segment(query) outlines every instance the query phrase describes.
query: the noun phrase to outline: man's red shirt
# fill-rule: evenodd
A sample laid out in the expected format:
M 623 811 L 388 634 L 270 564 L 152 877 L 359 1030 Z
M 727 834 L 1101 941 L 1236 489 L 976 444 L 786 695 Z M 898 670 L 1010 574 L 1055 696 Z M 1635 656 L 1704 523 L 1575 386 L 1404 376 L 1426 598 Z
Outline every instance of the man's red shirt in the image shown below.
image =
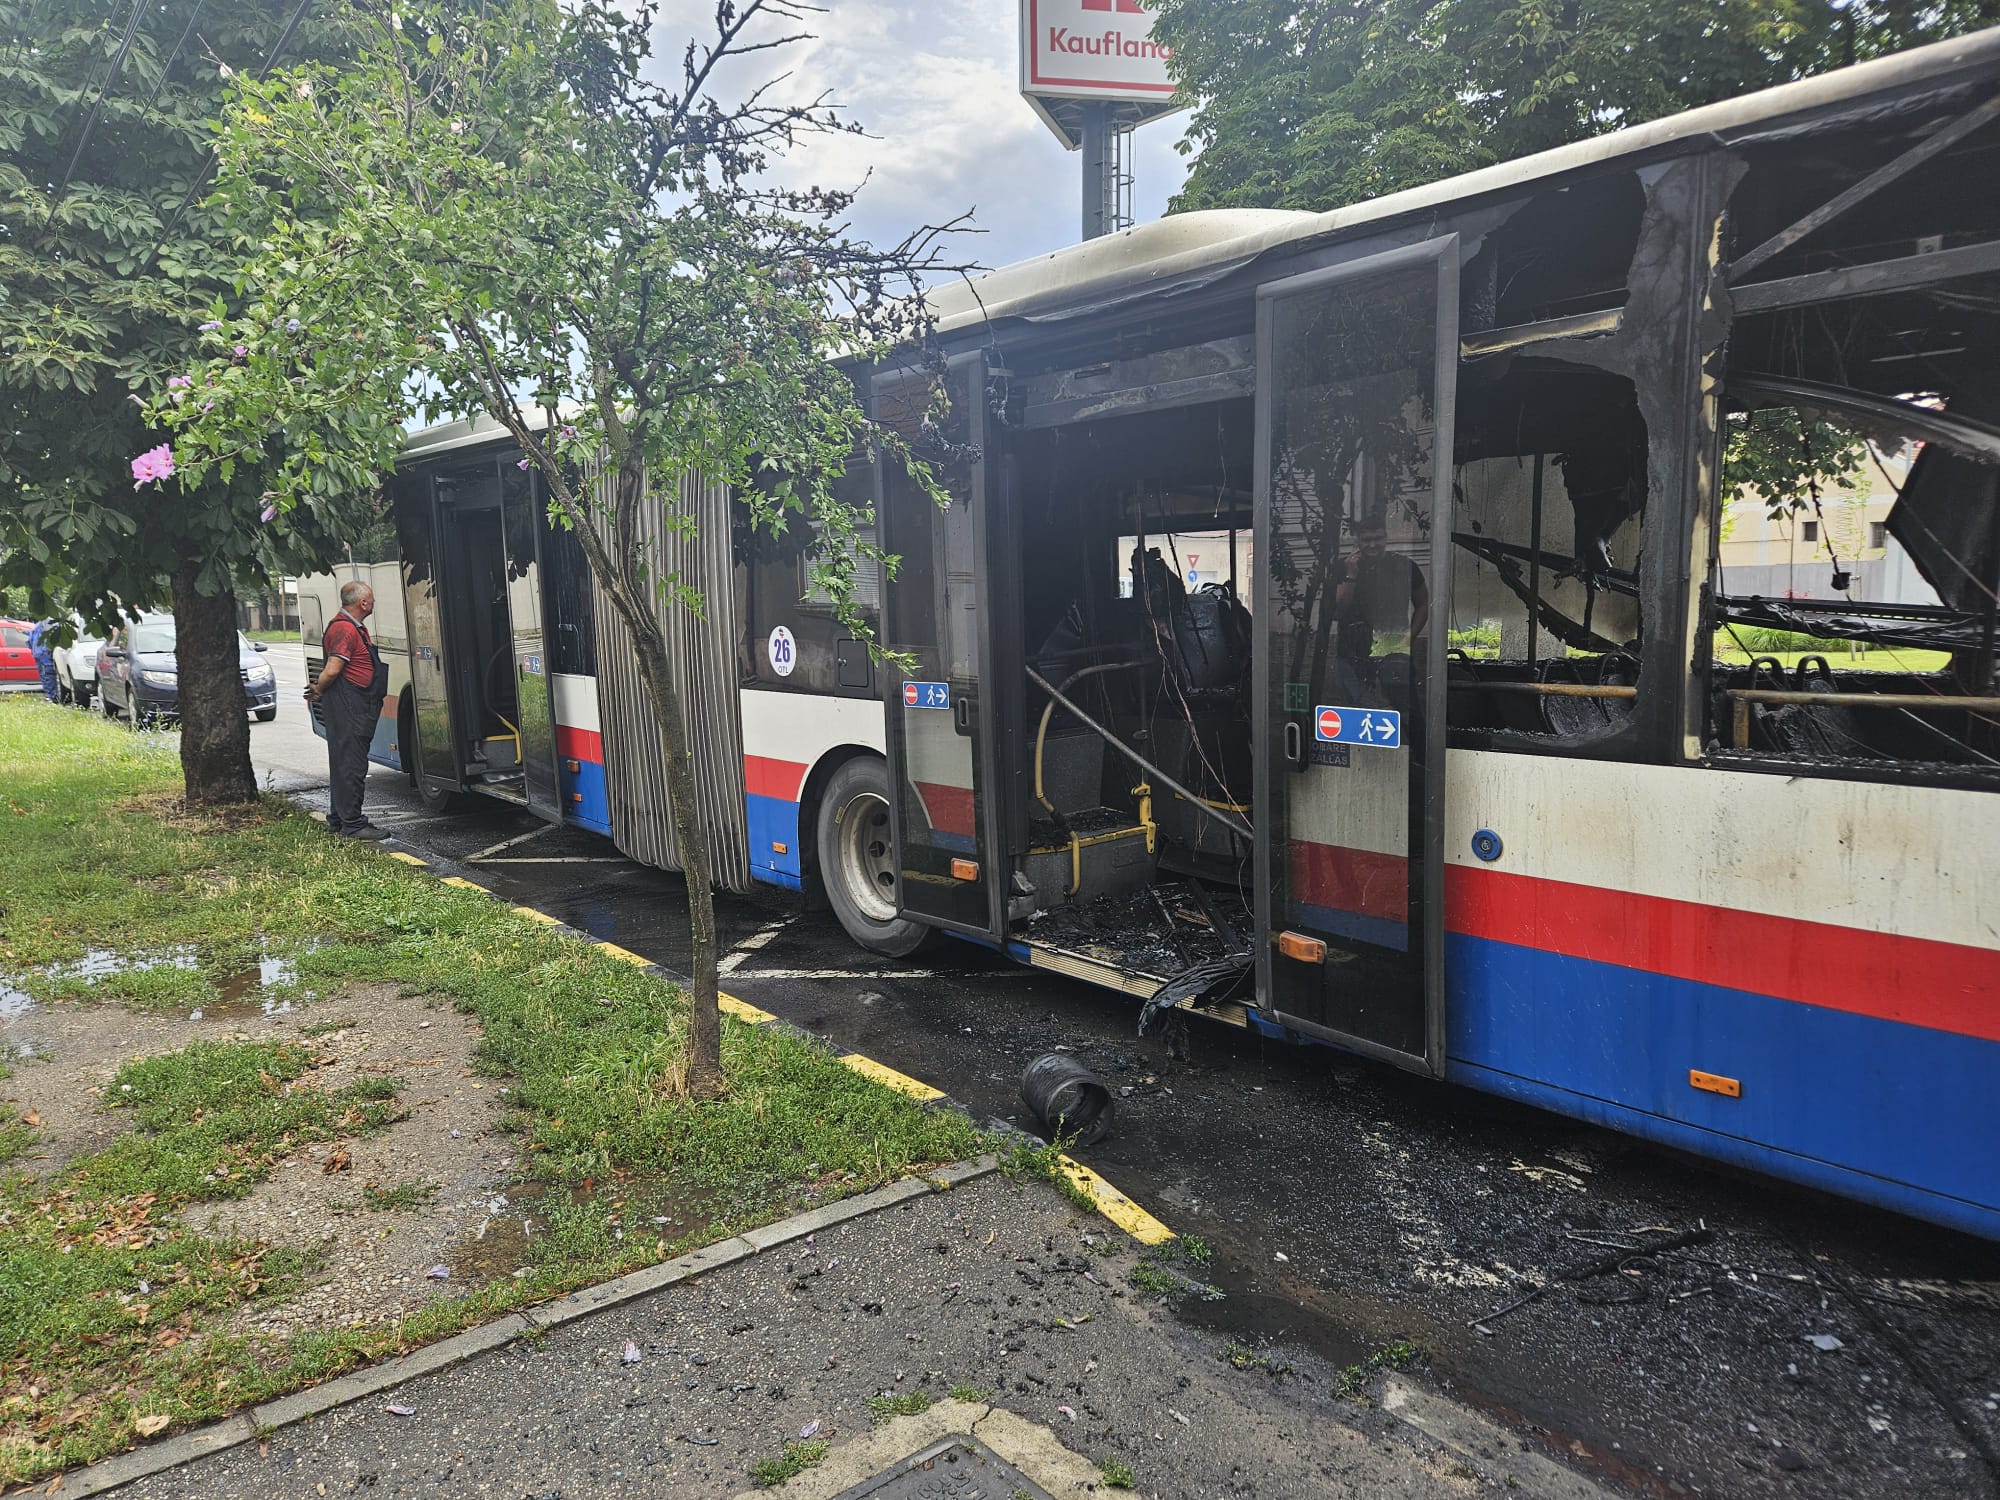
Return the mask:
M 341 658 L 345 664 L 342 675 L 355 688 L 365 690 L 372 686 L 374 678 L 374 663 L 369 632 L 343 611 L 336 615 L 323 636 L 323 648 L 328 656 Z

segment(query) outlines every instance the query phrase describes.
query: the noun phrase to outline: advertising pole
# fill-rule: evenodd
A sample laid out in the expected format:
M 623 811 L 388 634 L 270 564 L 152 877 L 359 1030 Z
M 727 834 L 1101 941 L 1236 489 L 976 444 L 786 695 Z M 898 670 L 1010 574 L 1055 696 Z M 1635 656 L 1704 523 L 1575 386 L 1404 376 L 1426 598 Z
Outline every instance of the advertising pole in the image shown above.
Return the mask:
M 1081 167 L 1081 238 L 1088 240 L 1110 233 L 1118 226 L 1110 206 L 1112 199 L 1111 185 L 1112 107 L 1104 102 L 1089 102 L 1080 105 Z

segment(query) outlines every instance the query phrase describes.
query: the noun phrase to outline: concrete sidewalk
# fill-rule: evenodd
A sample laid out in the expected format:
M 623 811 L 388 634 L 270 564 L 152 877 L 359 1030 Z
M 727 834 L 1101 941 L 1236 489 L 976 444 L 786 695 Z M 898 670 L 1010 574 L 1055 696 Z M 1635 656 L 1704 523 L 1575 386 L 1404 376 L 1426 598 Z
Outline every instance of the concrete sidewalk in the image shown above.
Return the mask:
M 825 1459 L 778 1492 L 798 1500 L 832 1496 L 950 1431 L 969 1431 L 1049 1495 L 1074 1495 L 1097 1483 L 1104 1458 L 1129 1466 L 1139 1495 L 1251 1497 L 1547 1495 L 1579 1500 L 1602 1492 L 1475 1418 L 1401 1381 L 1388 1395 L 1401 1414 L 1333 1395 L 1340 1373 L 1299 1354 L 1243 1369 L 1221 1356 L 1221 1342 L 1154 1310 L 1128 1283 L 1137 1247 L 1095 1216 L 1082 1215 L 1050 1188 L 994 1176 L 880 1210 L 510 1344 L 413 1382 L 132 1484 L 119 1494 L 150 1497 L 493 1496 L 547 1500 L 614 1494 L 730 1497 L 752 1489 L 751 1468 L 806 1432 L 831 1444 Z M 930 1398 L 932 1409 L 880 1426 L 868 1403 L 884 1394 Z

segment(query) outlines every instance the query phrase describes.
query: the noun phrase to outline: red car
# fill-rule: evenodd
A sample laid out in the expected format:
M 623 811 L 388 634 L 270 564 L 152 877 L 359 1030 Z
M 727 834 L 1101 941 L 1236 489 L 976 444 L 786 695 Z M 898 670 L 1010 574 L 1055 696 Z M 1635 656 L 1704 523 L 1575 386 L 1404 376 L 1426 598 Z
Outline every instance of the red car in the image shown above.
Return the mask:
M 29 638 L 34 625 L 30 622 L 0 619 L 0 691 L 30 684 L 40 688 L 39 672 L 29 646 Z

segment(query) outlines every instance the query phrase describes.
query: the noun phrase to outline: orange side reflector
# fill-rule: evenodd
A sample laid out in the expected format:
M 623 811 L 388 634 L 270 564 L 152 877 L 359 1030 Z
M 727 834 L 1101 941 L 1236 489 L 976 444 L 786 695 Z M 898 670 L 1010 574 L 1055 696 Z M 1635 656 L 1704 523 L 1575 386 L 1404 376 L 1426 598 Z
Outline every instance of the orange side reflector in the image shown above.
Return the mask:
M 1278 935 L 1278 947 L 1281 954 L 1285 957 L 1304 962 L 1321 964 L 1325 962 L 1327 949 L 1324 940 L 1285 930 Z
M 583 794 L 580 792 L 572 792 L 570 795 L 570 801 L 580 803 L 583 799 Z
M 1692 1087 L 1732 1098 L 1741 1098 L 1742 1086 L 1740 1080 L 1715 1074 L 1697 1069 L 1690 1069 L 1689 1080 Z
M 788 853 L 788 844 L 774 841 L 772 844 L 772 850 L 775 854 L 784 855 Z
M 953 858 L 950 866 L 952 877 L 965 881 L 976 881 L 979 877 L 979 867 L 976 861 L 958 858 Z
M 565 763 L 567 770 L 572 774 L 576 774 L 580 772 L 580 762 L 576 759 L 567 759 Z

